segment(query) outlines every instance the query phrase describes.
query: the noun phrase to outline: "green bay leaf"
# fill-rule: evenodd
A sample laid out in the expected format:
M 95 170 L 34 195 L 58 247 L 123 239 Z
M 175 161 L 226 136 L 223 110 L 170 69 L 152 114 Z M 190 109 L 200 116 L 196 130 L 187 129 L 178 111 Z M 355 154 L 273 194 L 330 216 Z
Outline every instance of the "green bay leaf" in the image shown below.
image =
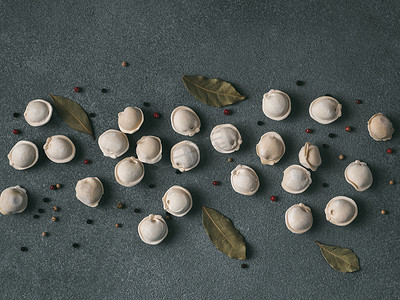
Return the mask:
M 184 75 L 182 78 L 184 84 L 186 88 L 192 95 L 194 97 L 200 101 L 210 106 L 221 107 L 230 105 L 236 103 L 245 99 L 246 97 L 237 92 L 235 88 L 228 82 L 217 79 L 210 79 L 203 76 L 190 76 Z
M 323 256 L 328 263 L 332 268 L 336 270 L 344 273 L 353 272 L 359 270 L 359 262 L 358 258 L 353 251 L 347 248 L 338 247 L 334 246 L 330 246 L 322 244 L 315 242 L 319 245 Z
M 90 135 L 94 140 L 95 138 L 87 114 L 79 104 L 74 101 L 67 98 L 61 96 L 57 96 L 50 94 L 50 96 L 52 99 L 55 107 L 58 113 L 62 119 L 67 125 L 73 129 Z
M 220 251 L 230 257 L 242 260 L 246 260 L 246 246 L 241 235 L 237 229 L 233 226 L 230 220 L 220 213 L 213 209 L 203 206 L 202 211 L 202 220 L 204 228 L 211 241 L 216 247 Z

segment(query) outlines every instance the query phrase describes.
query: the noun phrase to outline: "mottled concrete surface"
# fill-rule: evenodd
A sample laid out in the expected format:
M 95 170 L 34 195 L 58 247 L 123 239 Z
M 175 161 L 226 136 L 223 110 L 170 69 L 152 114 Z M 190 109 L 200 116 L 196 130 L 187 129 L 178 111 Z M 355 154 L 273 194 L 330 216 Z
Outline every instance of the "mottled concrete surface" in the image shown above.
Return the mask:
M 389 185 L 389 179 L 399 182 L 400 78 L 399 1 L 393 1 L 190 1 L 0 1 L 0 92 L 1 106 L 0 189 L 19 184 L 29 191 L 29 205 L 24 213 L 0 217 L 0 299 L 378 299 L 400 298 L 399 273 L 399 184 Z M 155 134 L 163 140 L 164 157 L 155 165 L 146 165 L 146 176 L 139 185 L 129 188 L 118 186 L 112 172 L 117 161 L 102 156 L 96 141 L 67 127 L 55 112 L 49 124 L 37 128 L 31 127 L 21 118 L 13 118 L 14 111 L 22 114 L 29 100 L 40 98 L 50 101 L 49 93 L 68 97 L 80 103 L 86 111 L 97 113 L 92 122 L 96 137 L 109 128 L 117 128 L 117 113 L 129 105 L 143 107 L 146 121 L 140 131 L 130 136 L 131 148 L 124 156 L 134 155 L 136 141 L 143 135 Z M 191 190 L 194 200 L 193 210 L 185 217 L 168 220 L 169 236 L 158 247 L 142 244 L 137 233 L 137 223 L 149 213 L 164 214 L 160 197 L 175 183 Z M 189 139 L 198 144 L 201 151 L 201 164 L 192 171 L 177 176 L 169 161 L 169 152 L 173 144 L 186 139 L 172 131 L 169 119 L 170 112 L 178 105 L 188 105 L 197 112 L 202 122 L 202 131 Z M 215 249 L 205 233 L 201 221 L 201 205 L 212 207 L 230 218 L 245 238 L 248 249 L 247 270 L 240 267 L 241 262 L 227 257 Z M 181 81 L 183 74 L 216 77 L 232 82 L 248 99 L 231 107 L 232 114 L 226 117 L 220 109 L 206 106 L 190 96 Z M 291 164 L 298 163 L 297 152 L 307 140 L 317 145 L 328 144 L 330 149 L 321 149 L 324 164 L 312 175 L 313 183 L 305 193 L 298 195 L 287 194 L 280 186 L 283 170 Z M 351 274 L 342 274 L 332 269 L 324 260 L 315 241 L 354 249 L 360 260 L 361 270 Z M 324 208 L 329 199 L 338 195 L 350 196 L 358 203 L 359 215 L 351 225 L 341 228 L 324 221 Z M 231 155 L 223 155 L 213 150 L 208 135 L 214 125 L 232 122 L 244 136 L 241 149 Z M 273 167 L 260 165 L 254 146 L 266 131 L 277 131 L 285 140 L 287 151 L 281 161 Z M 308 105 L 314 98 L 329 93 L 343 103 L 343 116 L 331 125 L 319 125 L 308 116 Z M 261 111 L 261 96 L 271 88 L 282 89 L 292 97 L 292 112 L 286 120 L 278 122 L 267 119 Z M 77 153 L 73 162 L 58 165 L 46 159 L 42 148 L 47 136 L 64 133 L 75 142 Z M 17 171 L 8 165 L 7 154 L 13 144 L 22 139 L 32 140 L 40 149 L 39 163 L 29 170 Z M 230 171 L 238 164 L 246 164 L 254 168 L 260 177 L 261 187 L 257 195 L 246 197 L 235 193 L 230 186 Z M 314 225 L 308 233 L 296 235 L 287 230 L 284 223 L 284 211 L 299 201 L 309 205 L 313 211 Z M 98 176 L 104 184 L 105 193 L 98 208 L 87 208 L 74 197 L 75 182 L 87 176 Z M 345 166 L 356 159 L 366 161 L 373 172 L 374 182 L 369 190 L 357 193 L 345 180 L 343 174 Z M 369 137 L 366 124 L 371 115 L 383 111 L 393 122 L 397 131 L 390 142 L 376 142 Z M 48 187 L 56 182 L 64 185 L 62 189 L 53 192 Z M 37 219 L 32 218 L 40 207 L 46 211 Z M 155 110 L 163 115 L 158 121 L 151 117 Z M 73 93 L 73 86 L 82 86 L 82 93 Z M 116 209 L 117 202 L 126 203 L 126 209 Z M 295 83 L 299 78 L 307 83 L 299 88 Z M 268 198 L 275 194 L 279 200 L 273 204 Z M 23 133 L 18 136 L 11 134 L 15 127 Z M 384 151 L 390 146 L 395 150 L 390 156 Z M 314 134 L 304 134 L 305 128 L 313 128 Z M 52 212 L 52 205 L 60 206 L 60 212 Z M 59 222 L 51 223 L 51 216 L 59 216 Z M 129 62 L 129 68 L 120 67 L 123 60 Z M 355 129 L 347 134 L 344 129 L 348 125 Z M 42 231 L 49 231 L 47 239 L 40 236 Z M 342 162 L 337 159 L 340 153 L 347 156 Z M 385 209 L 390 213 L 381 217 L 380 209 Z M 90 159 L 92 164 L 84 166 L 83 159 Z M 221 185 L 213 187 L 212 180 L 219 180 Z M 330 140 L 327 133 L 335 133 L 337 137 Z M 85 224 L 88 217 L 95 222 L 91 225 Z M 134 214 L 134 208 L 141 208 L 141 214 Z M 80 243 L 80 248 L 74 249 L 71 243 Z M 144 100 L 152 104 L 149 108 L 143 106 Z M 355 103 L 356 98 L 364 101 L 360 106 Z M 27 253 L 20 251 L 21 246 L 28 247 Z M 122 228 L 115 228 L 116 222 L 124 224 Z M 43 204 L 43 196 L 52 200 Z M 258 127 L 258 119 L 266 124 Z

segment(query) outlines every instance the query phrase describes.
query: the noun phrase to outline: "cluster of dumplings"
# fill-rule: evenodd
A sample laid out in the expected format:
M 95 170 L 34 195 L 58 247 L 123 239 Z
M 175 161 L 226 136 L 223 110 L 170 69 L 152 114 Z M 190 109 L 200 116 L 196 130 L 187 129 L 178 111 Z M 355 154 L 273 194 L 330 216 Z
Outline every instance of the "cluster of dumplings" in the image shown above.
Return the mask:
M 315 172 L 322 163 L 321 156 L 318 147 L 307 142 L 299 151 L 298 158 L 301 165 L 291 165 L 284 170 L 281 186 L 287 193 L 298 194 L 304 192 L 312 182 L 310 170 Z M 356 203 L 353 199 L 343 196 L 338 196 L 331 199 L 325 207 L 326 220 L 338 226 L 345 226 L 349 224 L 356 218 L 358 211 Z M 330 96 L 323 96 L 312 101 L 309 107 L 309 113 L 311 118 L 321 124 L 330 124 L 339 118 L 342 114 L 342 105 L 334 98 Z M 281 136 L 275 132 L 267 132 L 261 138 L 256 147 L 256 151 L 261 160 L 261 164 L 273 165 L 281 159 L 285 152 L 285 145 Z M 291 113 L 291 104 L 290 97 L 284 92 L 272 89 L 268 93 L 264 94 L 262 107 L 264 113 L 268 118 L 278 121 L 285 119 Z M 305 232 L 311 228 L 313 221 L 311 210 L 308 206 L 300 203 L 292 206 L 286 211 L 285 220 L 287 228 L 294 233 L 300 234 Z M 373 177 L 367 163 L 356 160 L 348 165 L 345 170 L 344 175 L 347 182 L 360 192 L 367 190 L 372 185 Z M 368 130 L 371 137 L 377 141 L 383 141 L 390 140 L 394 131 L 392 124 L 388 118 L 381 113 L 372 116 L 368 122 Z
M 137 158 L 133 156 L 122 159 L 115 165 L 114 174 L 116 182 L 125 187 L 133 187 L 143 180 L 145 172 L 144 164 L 155 164 L 162 159 L 162 140 L 156 136 L 143 136 L 136 143 Z M 144 121 L 144 114 L 139 107 L 128 107 L 118 114 L 118 130 L 110 129 L 101 134 L 98 140 L 98 145 L 104 156 L 117 159 L 129 150 L 129 141 L 126 135 L 138 132 Z M 298 153 L 299 165 L 295 164 L 284 169 L 281 185 L 286 192 L 293 194 L 303 193 L 312 183 L 310 170 L 315 172 L 322 163 L 320 152 L 317 146 L 307 142 Z M 232 153 L 239 150 L 243 140 L 238 129 L 233 124 L 219 124 L 214 127 L 210 134 L 211 144 L 216 151 L 223 154 Z M 338 196 L 331 199 L 325 207 L 326 220 L 338 226 L 346 226 L 356 218 L 358 212 L 357 205 L 353 199 L 343 196 Z M 194 169 L 200 163 L 200 149 L 193 141 L 184 140 L 171 147 L 170 160 L 174 169 L 184 172 Z M 286 150 L 284 141 L 278 133 L 271 131 L 262 135 L 256 147 L 256 153 L 262 164 L 272 166 L 280 161 Z M 272 120 L 279 121 L 286 119 L 291 111 L 291 101 L 289 96 L 281 91 L 272 89 L 263 95 L 262 108 L 265 115 Z M 192 196 L 188 190 L 175 184 L 166 191 L 162 199 L 163 209 L 173 215 L 179 217 L 186 215 L 192 207 Z M 201 131 L 201 122 L 195 111 L 185 106 L 178 106 L 171 112 L 171 124 L 174 131 L 181 135 L 190 137 Z M 341 116 L 342 105 L 331 96 L 321 96 L 310 103 L 309 112 L 311 118 L 321 124 L 330 124 Z M 231 172 L 231 184 L 234 191 L 240 194 L 248 196 L 254 195 L 259 190 L 260 182 L 257 173 L 247 165 L 237 165 Z M 55 163 L 67 163 L 73 159 L 76 151 L 74 143 L 65 135 L 55 135 L 48 138 L 43 147 L 46 156 Z M 160 244 L 168 234 L 168 227 L 162 216 L 150 214 L 138 224 L 138 233 L 143 242 L 150 245 Z M 17 170 L 23 170 L 33 167 L 39 159 L 38 147 L 32 142 L 23 140 L 16 143 L 9 152 L 8 157 L 10 165 Z M 104 193 L 103 183 L 96 177 L 87 177 L 77 182 L 75 189 L 77 199 L 89 207 L 97 207 Z M 291 206 L 285 213 L 286 226 L 291 232 L 299 234 L 306 232 L 312 227 L 313 221 L 311 210 L 308 206 L 301 203 Z M 23 212 L 27 206 L 28 200 L 27 191 L 19 186 L 5 188 L 0 196 L 0 212 L 5 215 Z M 346 181 L 358 191 L 365 191 L 372 185 L 373 177 L 367 163 L 356 160 L 347 166 L 344 173 Z M 28 124 L 35 127 L 44 125 L 50 121 L 53 109 L 50 103 L 44 100 L 37 99 L 28 103 L 24 116 Z M 368 122 L 368 132 L 375 141 L 386 141 L 391 139 L 394 129 L 389 119 L 381 113 L 372 116 Z

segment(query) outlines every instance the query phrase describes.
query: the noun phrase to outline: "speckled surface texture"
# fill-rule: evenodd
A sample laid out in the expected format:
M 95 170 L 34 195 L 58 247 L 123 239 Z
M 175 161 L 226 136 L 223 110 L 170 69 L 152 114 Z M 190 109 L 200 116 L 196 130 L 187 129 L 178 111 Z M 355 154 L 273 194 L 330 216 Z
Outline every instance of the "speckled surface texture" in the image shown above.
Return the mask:
M 0 299 L 394 299 L 400 297 L 399 183 L 400 73 L 399 1 L 304 1 L 174 1 L 10 1 L 0 0 L 0 96 L 1 106 L 0 189 L 20 184 L 29 191 L 29 207 L 19 215 L 0 216 Z M 91 119 L 96 137 L 109 128 L 117 129 L 117 113 L 129 105 L 141 107 L 146 115 L 143 127 L 129 138 L 131 145 L 124 157 L 135 154 L 135 142 L 143 135 L 156 135 L 162 139 L 164 155 L 160 163 L 145 166 L 145 178 L 139 185 L 129 188 L 118 186 L 112 172 L 118 160 L 103 157 L 96 141 L 67 127 L 55 112 L 49 124 L 39 128 L 30 127 L 22 117 L 14 118 L 13 112 L 23 113 L 29 100 L 40 98 L 50 101 L 49 93 L 68 97 L 80 103 L 85 110 L 97 114 Z M 151 213 L 164 214 L 161 197 L 168 188 L 176 184 L 191 190 L 194 202 L 191 212 L 184 217 L 168 220 L 169 235 L 159 246 L 148 246 L 141 242 L 137 233 L 137 226 L 141 219 Z M 241 262 L 227 257 L 213 246 L 202 227 L 201 205 L 214 208 L 228 217 L 244 236 L 248 249 L 247 269 L 240 268 Z M 247 99 L 231 107 L 232 115 L 225 116 L 222 109 L 207 106 L 194 99 L 185 89 L 180 77 L 185 74 L 219 78 L 232 82 Z M 301 195 L 289 195 L 280 186 L 283 169 L 298 162 L 297 153 L 307 140 L 320 147 L 324 164 L 312 174 L 313 184 Z M 360 258 L 361 271 L 350 274 L 342 274 L 332 269 L 323 258 L 314 241 L 351 248 Z M 171 166 L 168 155 L 173 144 L 187 138 L 200 146 L 201 164 L 192 171 L 178 175 Z M 324 207 L 336 195 L 350 196 L 358 203 L 359 215 L 351 225 L 342 228 L 325 221 Z M 214 125 L 232 122 L 240 131 L 244 140 L 241 149 L 230 156 L 217 153 L 211 146 L 209 135 Z M 256 155 L 254 146 L 266 131 L 278 131 L 286 142 L 287 152 L 276 166 L 263 166 Z M 314 98 L 330 93 L 343 104 L 343 117 L 329 125 L 319 125 L 308 116 L 308 105 Z M 292 98 L 292 112 L 286 120 L 278 122 L 267 119 L 261 109 L 261 96 L 271 88 L 282 89 Z M 40 161 L 28 171 L 16 171 L 9 165 L 6 157 L 13 144 L 22 139 L 32 140 L 40 149 Z M 64 133 L 75 142 L 77 153 L 72 163 L 56 164 L 48 160 L 42 149 L 47 136 Z M 197 111 L 202 123 L 201 132 L 190 138 L 178 135 L 170 126 L 169 115 L 177 105 L 186 105 Z M 253 167 L 260 177 L 261 187 L 253 197 L 236 194 L 230 186 L 230 172 L 238 163 Z M 312 207 L 314 224 L 311 230 L 301 235 L 292 234 L 284 225 L 284 214 L 287 208 L 300 201 Z M 105 194 L 97 208 L 86 207 L 75 198 L 74 188 L 77 181 L 88 176 L 98 176 L 104 184 Z M 343 174 L 346 165 L 357 159 L 368 162 L 374 176 L 373 186 L 365 192 L 357 192 L 345 180 Z M 369 137 L 366 124 L 369 118 L 378 111 L 386 114 L 396 127 L 392 141 L 378 143 Z M 48 186 L 60 182 L 64 187 L 52 192 Z M 158 111 L 163 117 L 157 120 L 152 118 L 152 113 Z M 125 209 L 116 209 L 118 201 L 127 204 Z M 21 136 L 12 135 L 13 128 L 21 129 Z M 74 93 L 73 86 L 82 86 L 82 93 Z M 295 86 L 296 80 L 305 80 L 305 86 Z M 268 198 L 275 194 L 279 200 L 273 204 Z M 343 129 L 348 125 L 355 129 L 350 134 Z M 49 231 L 49 237 L 41 238 L 41 231 Z M 388 147 L 395 149 L 392 155 L 385 154 Z M 121 61 L 128 61 L 129 67 L 121 68 Z M 51 223 L 51 216 L 58 216 L 59 222 Z M 314 129 L 313 134 L 305 134 L 305 128 Z M 51 211 L 54 204 L 61 208 L 58 212 Z M 213 179 L 221 182 L 220 186 L 212 186 Z M 346 160 L 338 160 L 338 154 L 345 154 Z M 380 209 L 385 209 L 390 213 L 380 216 Z M 336 133 L 336 138 L 328 139 L 328 133 Z M 84 166 L 83 159 L 90 159 L 92 163 Z M 144 100 L 152 104 L 149 108 L 143 106 Z M 71 243 L 80 243 L 80 248 L 73 248 Z M 86 225 L 86 219 L 92 219 L 94 224 Z M 123 223 L 123 228 L 116 228 L 115 223 Z M 142 213 L 134 214 L 134 208 L 139 208 Z M 361 99 L 364 103 L 357 105 L 355 99 Z M 392 179 L 398 183 L 392 186 L 388 182 Z M 42 197 L 52 200 L 44 204 Z M 257 126 L 258 119 L 266 123 Z

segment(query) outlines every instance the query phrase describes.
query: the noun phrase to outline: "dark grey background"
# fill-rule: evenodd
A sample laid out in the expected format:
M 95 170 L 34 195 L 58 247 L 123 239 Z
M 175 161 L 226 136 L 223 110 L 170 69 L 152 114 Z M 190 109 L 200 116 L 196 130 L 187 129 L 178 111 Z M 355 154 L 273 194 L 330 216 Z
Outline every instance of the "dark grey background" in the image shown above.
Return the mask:
M 19 184 L 29 191 L 29 205 L 24 213 L 0 217 L 0 299 L 6 299 L 394 299 L 400 297 L 399 246 L 399 184 L 389 186 L 388 180 L 399 180 L 399 137 L 400 51 L 399 1 L 393 1 L 180 1 L 11 1 L 0 0 L 0 50 L 1 148 L 0 189 Z M 112 172 L 117 161 L 102 156 L 96 141 L 67 127 L 55 112 L 47 126 L 32 128 L 21 118 L 13 118 L 13 112 L 23 113 L 26 105 L 32 99 L 42 98 L 50 101 L 49 93 L 68 97 L 80 103 L 86 111 L 97 113 L 92 122 L 96 137 L 109 128 L 117 128 L 117 113 L 129 105 L 144 108 L 145 122 L 140 131 L 129 137 L 131 148 L 123 157 L 134 154 L 135 142 L 143 135 L 155 134 L 162 139 L 164 152 L 162 162 L 146 166 L 146 176 L 139 185 L 129 188 L 118 186 Z M 141 242 L 137 233 L 137 222 L 150 213 L 164 214 L 160 197 L 175 183 L 191 190 L 194 200 L 193 209 L 187 216 L 168 220 L 169 236 L 159 246 L 148 246 Z M 188 139 L 197 143 L 201 151 L 201 164 L 192 171 L 177 176 L 169 161 L 169 151 L 173 144 L 186 138 L 172 131 L 168 117 L 177 105 L 188 105 L 197 112 L 202 122 L 201 132 Z M 227 257 L 216 249 L 205 234 L 201 221 L 201 205 L 212 207 L 230 218 L 245 238 L 248 249 L 247 270 L 240 267 L 241 262 Z M 220 78 L 232 82 L 248 99 L 231 107 L 232 115 L 225 116 L 222 109 L 206 106 L 189 95 L 181 81 L 183 74 Z M 321 149 L 324 164 L 312 175 L 313 183 L 307 191 L 299 195 L 287 194 L 281 187 L 282 171 L 291 164 L 298 163 L 297 153 L 306 140 L 329 149 Z M 361 270 L 351 274 L 342 274 L 332 269 L 324 260 L 315 241 L 352 248 L 360 260 Z M 329 199 L 339 194 L 354 198 L 359 207 L 359 215 L 351 225 L 343 228 L 332 225 L 324 219 L 324 208 Z M 242 149 L 231 155 L 222 155 L 212 148 L 208 137 L 212 127 L 221 123 L 233 123 L 243 135 Z M 261 135 L 268 131 L 278 131 L 286 141 L 287 153 L 274 167 L 261 165 L 254 149 Z M 329 93 L 343 103 L 343 116 L 331 125 L 319 125 L 308 116 L 308 105 L 314 98 Z M 271 88 L 280 89 L 288 93 L 292 100 L 292 113 L 285 121 L 277 122 L 267 119 L 261 109 L 261 96 Z M 54 164 L 45 157 L 42 148 L 47 136 L 64 133 L 74 141 L 77 151 L 75 159 L 67 164 Z M 40 149 L 39 163 L 29 170 L 17 171 L 8 165 L 7 155 L 13 144 L 22 139 L 32 140 Z M 261 187 L 256 195 L 248 197 L 235 193 L 230 186 L 230 171 L 238 164 L 246 164 L 254 168 L 260 177 Z M 313 211 L 314 225 L 310 231 L 301 235 L 292 234 L 284 225 L 284 210 L 299 201 L 309 205 Z M 87 176 L 98 176 L 104 184 L 105 193 L 98 208 L 87 208 L 75 198 L 74 187 L 77 181 Z M 369 190 L 357 193 L 345 180 L 343 174 L 345 166 L 356 159 L 366 161 L 373 172 L 374 182 Z M 396 130 L 392 141 L 378 143 L 369 137 L 366 126 L 369 117 L 381 111 L 393 121 Z M 49 185 L 63 183 L 63 189 L 50 192 Z M 46 209 L 39 220 L 32 218 L 39 208 Z M 151 117 L 155 110 L 163 115 L 158 121 Z M 126 203 L 126 210 L 116 209 L 117 202 Z M 299 78 L 307 83 L 300 88 L 294 84 Z M 73 86 L 81 86 L 84 90 L 78 94 L 73 92 Z M 53 204 L 62 208 L 56 214 L 51 211 Z M 396 149 L 392 156 L 385 153 L 388 147 Z M 268 198 L 275 194 L 279 200 L 273 204 Z M 11 134 L 15 127 L 23 133 L 18 136 Z M 221 180 L 221 186 L 213 187 L 212 180 Z M 344 129 L 348 124 L 355 129 L 347 134 Z M 304 134 L 305 128 L 313 128 L 314 134 Z M 59 222 L 51 223 L 52 215 L 59 216 Z M 129 67 L 121 68 L 121 61 L 129 61 Z M 94 225 L 86 225 L 86 218 L 94 219 Z M 42 197 L 50 197 L 51 203 L 42 203 Z M 46 230 L 50 235 L 45 239 L 39 235 Z M 347 156 L 343 161 L 336 159 L 340 153 Z M 151 108 L 143 107 L 143 101 L 151 102 Z M 141 214 L 133 214 L 133 208 L 141 208 Z M 387 209 L 389 214 L 381 216 L 380 209 Z M 114 228 L 116 222 L 123 223 L 122 229 Z M 74 242 L 80 243 L 80 249 L 71 248 Z M 21 245 L 29 248 L 28 252 L 20 252 Z M 256 126 L 258 120 L 266 121 L 264 126 Z M 92 160 L 90 165 L 82 164 L 85 158 Z M 329 132 L 337 134 L 336 138 L 328 139 Z M 361 99 L 364 104 L 356 105 L 355 99 Z M 330 183 L 328 188 L 322 188 L 322 182 Z M 102 87 L 110 91 L 101 94 Z M 227 157 L 235 158 L 228 164 Z

